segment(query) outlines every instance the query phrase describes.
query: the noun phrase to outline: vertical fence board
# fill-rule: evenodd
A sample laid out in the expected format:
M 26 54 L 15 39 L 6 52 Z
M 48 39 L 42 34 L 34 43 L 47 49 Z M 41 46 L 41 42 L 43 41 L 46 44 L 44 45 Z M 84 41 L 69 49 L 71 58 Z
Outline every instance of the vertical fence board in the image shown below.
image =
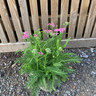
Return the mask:
M 26 0 L 18 0 L 19 2 L 20 8 L 22 19 L 23 24 L 24 28 L 24 30 L 30 33 L 31 35 L 31 30 L 30 25 L 28 13 L 27 4 Z
M 69 0 L 61 0 L 61 10 L 60 23 L 60 28 L 62 25 L 63 24 L 67 21 L 68 14 L 68 10 Z M 65 35 L 67 34 L 64 34 L 62 39 L 65 39 Z M 65 33 L 66 33 L 66 32 L 65 31 Z
M 51 0 L 51 22 L 54 22 L 57 26 L 58 24 L 58 0 Z
M 32 18 L 33 29 L 35 30 L 39 28 L 39 20 L 38 13 L 37 4 L 37 0 L 30 0 L 30 6 L 31 10 Z
M 75 30 L 77 18 L 77 14 L 79 5 L 79 1 L 81 0 L 72 0 L 71 9 L 70 17 L 70 21 L 69 30 L 68 37 L 71 37 L 73 40 L 74 36 Z
M 16 7 L 15 0 L 7 0 L 9 7 L 12 18 L 13 23 L 16 31 L 17 37 L 18 35 L 18 40 L 21 41 L 23 41 L 22 36 L 22 30 L 19 18 L 18 13 Z
M 41 5 L 41 17 L 42 29 L 44 30 L 48 29 L 48 24 L 47 26 L 48 22 L 48 1 L 46 0 L 42 0 L 40 1 Z M 43 38 L 46 39 L 47 38 L 45 33 L 43 33 Z
M 7 43 L 8 42 L 5 35 L 4 31 L 2 27 L 1 22 L 0 23 L 0 38 L 2 42 L 3 43 Z
M 46 0 L 42 0 L 40 1 L 41 5 L 41 17 L 42 27 L 44 30 L 48 28 L 47 23 L 48 25 L 48 1 Z
M 96 0 L 92 0 L 92 4 L 91 5 L 89 14 L 86 27 L 84 35 L 84 39 L 85 38 L 91 37 L 90 36 L 92 29 L 95 18 L 96 14 Z
M 61 11 L 60 22 L 60 26 L 66 22 L 67 20 L 68 12 L 68 8 L 69 0 L 61 0 Z
M 93 38 L 96 38 L 96 22 L 95 20 L 95 24 L 92 35 Z
M 4 26 L 8 35 L 10 42 L 15 42 L 16 41 L 15 38 L 12 28 L 8 15 L 4 1 L 5 0 L 0 0 L 0 12 L 2 19 L 2 20 L 4 24 Z
M 79 18 L 78 26 L 77 31 L 76 38 L 82 38 L 82 35 L 85 24 L 87 13 L 90 0 L 82 0 L 81 8 Z

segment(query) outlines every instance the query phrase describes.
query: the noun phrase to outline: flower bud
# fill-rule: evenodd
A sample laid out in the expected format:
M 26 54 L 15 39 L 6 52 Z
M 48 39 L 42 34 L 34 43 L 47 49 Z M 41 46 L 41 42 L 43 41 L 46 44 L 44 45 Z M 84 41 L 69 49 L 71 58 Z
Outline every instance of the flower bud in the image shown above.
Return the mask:
M 33 49 L 32 52 L 33 53 L 37 53 L 37 49 Z
M 46 48 L 45 50 L 49 55 L 51 53 L 51 49 L 50 48 Z
M 59 47 L 59 51 L 62 51 L 62 47 Z
M 65 22 L 65 23 L 68 27 L 69 23 L 69 22 Z

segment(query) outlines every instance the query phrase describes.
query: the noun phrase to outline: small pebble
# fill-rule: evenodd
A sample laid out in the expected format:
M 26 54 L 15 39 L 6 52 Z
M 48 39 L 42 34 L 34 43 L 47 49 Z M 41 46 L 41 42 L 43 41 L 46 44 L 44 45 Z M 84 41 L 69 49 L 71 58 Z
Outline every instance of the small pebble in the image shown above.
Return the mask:
M 92 53 L 92 56 L 95 56 L 95 53 Z
M 96 96 L 96 94 L 92 95 L 95 96 Z
M 66 94 L 64 94 L 64 96 L 69 96 Z
M 90 48 L 91 52 L 93 53 L 94 52 L 94 48 Z
M 85 53 L 83 51 L 81 56 L 80 54 L 81 57 L 88 58 L 88 55 Z
M 94 78 L 96 76 L 96 72 L 95 71 L 91 71 L 91 74 Z

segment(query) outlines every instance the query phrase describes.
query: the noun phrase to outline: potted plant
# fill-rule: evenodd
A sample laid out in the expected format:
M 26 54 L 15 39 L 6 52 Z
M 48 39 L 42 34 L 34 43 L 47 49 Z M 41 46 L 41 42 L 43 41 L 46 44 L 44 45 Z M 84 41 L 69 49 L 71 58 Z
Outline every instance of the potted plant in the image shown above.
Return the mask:
M 25 40 L 30 42 L 29 46 L 23 51 L 22 52 L 22 57 L 17 59 L 16 62 L 17 63 L 22 63 L 20 71 L 21 75 L 26 74 L 26 73 L 29 74 L 29 79 L 26 85 L 32 92 L 32 96 L 38 96 L 40 89 L 51 92 L 53 89 L 54 91 L 56 90 L 55 87 L 60 85 L 62 81 L 65 82 L 68 78 L 70 73 L 71 74 L 74 70 L 68 66 L 70 65 L 68 64 L 73 63 L 80 63 L 81 59 L 73 53 L 68 53 L 63 52 L 65 47 L 66 47 L 70 38 L 68 38 L 68 39 L 64 45 L 61 45 L 62 35 L 63 37 L 63 32 L 64 32 L 66 27 L 68 24 L 68 22 L 62 25 L 62 28 L 56 28 L 59 27 L 54 25 L 56 24 L 52 23 L 49 23 L 48 26 L 49 29 L 45 31 L 45 33 L 47 36 L 49 38 L 43 41 L 42 38 L 42 33 L 39 29 L 34 32 L 34 35 L 31 35 L 26 32 L 24 32 L 23 37 Z

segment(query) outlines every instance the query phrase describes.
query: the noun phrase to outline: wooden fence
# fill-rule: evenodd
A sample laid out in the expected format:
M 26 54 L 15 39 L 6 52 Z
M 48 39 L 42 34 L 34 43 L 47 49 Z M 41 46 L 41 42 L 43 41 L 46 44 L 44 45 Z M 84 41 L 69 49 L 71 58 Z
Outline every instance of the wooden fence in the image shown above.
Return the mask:
M 78 47 L 85 47 L 96 46 L 96 0 L 0 0 L 0 52 L 10 52 L 15 51 L 18 49 L 24 48 L 26 47 L 28 43 L 25 43 L 22 38 L 22 32 L 27 31 L 30 33 L 33 33 L 37 28 L 41 28 L 43 30 L 47 29 L 48 26 L 47 25 L 48 23 L 53 22 L 56 24 L 60 27 L 63 23 L 67 21 L 71 23 L 70 24 L 66 29 L 66 31 L 69 33 L 63 36 L 62 44 L 63 43 L 64 43 L 68 37 L 70 37 L 72 38 L 69 43 L 67 47 L 69 48 Z

